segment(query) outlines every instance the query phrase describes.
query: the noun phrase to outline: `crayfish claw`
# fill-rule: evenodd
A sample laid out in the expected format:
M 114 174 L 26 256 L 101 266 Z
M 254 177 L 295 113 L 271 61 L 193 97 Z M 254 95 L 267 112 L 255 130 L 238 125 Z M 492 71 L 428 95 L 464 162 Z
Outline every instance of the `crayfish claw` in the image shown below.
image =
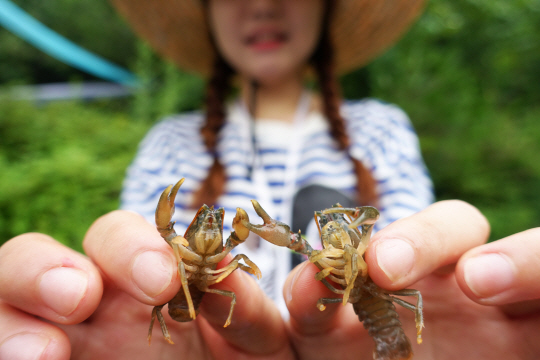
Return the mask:
M 170 192 L 174 185 L 169 185 L 162 193 L 158 202 L 155 215 L 156 225 L 161 227 L 165 227 L 169 224 L 171 213 L 170 215 L 171 209 L 169 201 Z
M 171 222 L 171 220 L 175 210 L 174 201 L 180 187 L 184 183 L 185 178 L 181 178 L 175 185 L 169 185 L 162 193 L 158 202 L 155 214 L 155 219 L 157 227 L 161 234 L 164 238 L 168 235 L 174 223 Z
M 370 206 L 365 206 L 354 208 L 345 208 L 338 204 L 337 204 L 330 208 L 321 211 L 322 214 L 328 214 L 339 213 L 344 214 L 353 218 L 353 221 L 349 224 L 349 228 L 353 229 L 358 227 L 362 225 L 372 225 L 378 220 L 380 215 L 378 210 L 374 207 Z
M 265 240 L 277 246 L 289 247 L 291 244 L 291 234 L 289 226 L 283 223 L 277 221 L 268 216 L 268 215 L 256 201 L 252 200 L 253 205 L 255 209 L 264 222 L 262 225 L 254 225 L 247 221 L 243 221 L 243 225 L 248 229 Z
M 274 221 L 266 212 L 259 203 L 255 200 L 251 200 L 253 206 L 258 216 L 259 215 L 263 220 L 264 224 L 268 224 Z
M 237 236 L 240 241 L 245 241 L 249 235 L 249 230 L 246 226 L 249 222 L 249 218 L 245 210 L 241 208 L 236 208 L 237 211 L 232 224 L 233 229 Z
M 373 225 L 379 219 L 380 215 L 379 211 L 374 207 L 369 206 L 365 206 L 358 209 L 358 213 L 355 215 L 355 219 L 349 224 L 349 228 L 352 229 L 365 225 Z
M 255 225 L 250 223 L 246 213 L 246 220 L 242 220 L 242 225 L 255 234 L 259 236 L 263 239 L 275 245 L 279 246 L 286 247 L 302 254 L 309 255 L 313 249 L 311 247 L 302 237 L 300 233 L 296 234 L 291 232 L 289 226 L 282 222 L 275 220 L 269 216 L 259 203 L 255 200 L 251 200 L 253 206 L 257 214 L 263 219 L 263 225 Z

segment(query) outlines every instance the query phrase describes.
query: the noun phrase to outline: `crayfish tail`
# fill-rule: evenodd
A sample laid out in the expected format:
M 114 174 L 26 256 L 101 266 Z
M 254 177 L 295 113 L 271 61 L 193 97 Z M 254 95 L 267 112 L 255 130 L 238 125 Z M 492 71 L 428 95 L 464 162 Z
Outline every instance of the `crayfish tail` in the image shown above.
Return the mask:
M 402 331 L 390 331 L 385 335 L 386 339 L 375 339 L 376 346 L 374 352 L 374 360 L 408 360 L 413 358 L 413 352 L 409 341 Z
M 413 353 L 410 342 L 403 330 L 394 306 L 391 301 L 372 296 L 366 293 L 357 303 L 353 304 L 353 308 L 366 329 L 375 342 L 375 347 L 373 356 L 374 360 L 407 360 L 412 359 Z

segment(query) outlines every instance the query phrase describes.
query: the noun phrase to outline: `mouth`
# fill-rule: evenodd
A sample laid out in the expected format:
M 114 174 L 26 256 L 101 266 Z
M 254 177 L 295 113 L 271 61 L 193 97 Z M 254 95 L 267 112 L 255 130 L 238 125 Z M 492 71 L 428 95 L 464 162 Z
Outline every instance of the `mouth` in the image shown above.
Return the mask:
M 284 44 L 288 39 L 287 33 L 281 31 L 271 30 L 261 30 L 251 33 L 246 39 L 245 43 L 251 48 L 255 50 L 263 51 L 268 50 L 273 50 L 278 48 Z

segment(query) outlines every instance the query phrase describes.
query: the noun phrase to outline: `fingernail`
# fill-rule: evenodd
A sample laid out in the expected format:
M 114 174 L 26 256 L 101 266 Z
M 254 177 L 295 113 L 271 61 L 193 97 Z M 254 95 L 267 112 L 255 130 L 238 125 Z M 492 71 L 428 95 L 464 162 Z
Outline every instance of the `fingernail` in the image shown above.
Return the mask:
M 59 315 L 66 316 L 70 315 L 78 306 L 87 291 L 88 285 L 88 275 L 83 271 L 75 268 L 65 267 L 57 267 L 49 270 L 42 275 L 39 286 L 39 290 L 41 297 L 45 304 Z
M 159 252 L 153 251 L 146 251 L 137 256 L 134 261 L 132 269 L 132 278 L 137 287 L 150 297 L 155 297 L 163 292 L 171 283 L 175 269 L 171 258 L 165 256 Z
M 480 298 L 489 298 L 499 294 L 511 288 L 515 278 L 515 269 L 510 260 L 505 256 L 493 253 L 478 256 L 467 260 L 464 266 L 464 278 L 471 291 Z
M 286 301 L 286 303 L 288 303 L 292 301 L 292 295 L 293 289 L 296 285 L 297 280 L 299 276 L 303 271 L 307 265 L 308 264 L 307 260 L 306 262 L 302 263 L 297 270 L 288 285 L 285 289 L 284 297 Z
M 4 341 L 0 346 L 0 359 L 34 360 L 40 359 L 45 350 L 50 342 L 50 338 L 35 334 L 28 333 L 24 334 L 19 334 L 11 337 Z
M 399 239 L 389 239 L 381 242 L 376 245 L 376 254 L 378 265 L 392 282 L 395 282 L 407 275 L 412 269 L 415 259 L 415 251 L 409 243 Z

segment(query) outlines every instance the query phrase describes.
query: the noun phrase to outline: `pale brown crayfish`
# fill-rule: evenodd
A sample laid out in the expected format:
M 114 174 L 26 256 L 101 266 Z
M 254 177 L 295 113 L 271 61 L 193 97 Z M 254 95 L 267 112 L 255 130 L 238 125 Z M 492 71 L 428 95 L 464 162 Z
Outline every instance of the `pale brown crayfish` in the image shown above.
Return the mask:
M 251 200 L 255 210 L 264 222 L 261 226 L 250 224 L 246 211 L 237 207 L 237 219 L 249 230 L 275 245 L 287 247 L 308 257 L 320 270 L 316 275 L 316 279 L 321 281 L 332 292 L 343 295 L 342 298 L 320 298 L 316 305 L 320 311 L 325 311 L 326 304 L 351 302 L 358 317 L 375 341 L 375 349 L 373 354 L 374 360 L 406 360 L 412 358 L 412 351 L 410 343 L 403 330 L 393 303 L 398 304 L 414 312 L 417 332 L 417 342 L 421 343 L 421 331 L 424 326 L 422 297 L 418 290 L 406 289 L 395 291 L 388 291 L 379 287 L 370 279 L 364 257 L 371 235 L 373 226 L 380 216 L 376 208 L 368 206 L 356 208 L 344 208 L 337 204 L 331 208 L 315 212 L 315 220 L 319 228 L 323 249 L 315 250 L 298 234 L 291 232 L 289 226 L 271 218 L 256 200 Z M 415 296 L 418 304 L 414 305 L 394 296 Z M 349 222 L 344 216 L 349 216 Z M 336 286 L 329 282 L 330 279 Z
M 176 321 L 185 322 L 195 319 L 199 311 L 199 306 L 204 293 L 213 293 L 227 296 L 232 298 L 229 313 L 224 327 L 230 326 L 234 307 L 236 303 L 236 297 L 235 292 L 209 288 L 209 286 L 220 282 L 238 268 L 243 270 L 260 278 L 261 273 L 258 267 L 246 256 L 242 254 L 237 254 L 228 265 L 216 270 L 217 264 L 224 259 L 229 252 L 247 238 L 249 231 L 234 219 L 233 224 L 234 230 L 223 246 L 223 226 L 224 208 L 216 209 L 204 205 L 200 208 L 183 236 L 177 235 L 174 229 L 174 224 L 171 220 L 175 210 L 174 202 L 177 192 L 185 179 L 181 179 L 176 185 L 167 187 L 162 193 L 158 203 L 155 215 L 157 227 L 160 234 L 172 248 L 178 264 L 178 272 L 182 287 L 173 299 L 168 302 L 168 310 L 171 317 Z M 152 336 L 153 324 L 157 315 L 163 335 L 167 342 L 173 344 L 161 311 L 165 304 L 153 308 L 148 336 L 149 344 Z M 247 266 L 238 261 L 243 260 Z

